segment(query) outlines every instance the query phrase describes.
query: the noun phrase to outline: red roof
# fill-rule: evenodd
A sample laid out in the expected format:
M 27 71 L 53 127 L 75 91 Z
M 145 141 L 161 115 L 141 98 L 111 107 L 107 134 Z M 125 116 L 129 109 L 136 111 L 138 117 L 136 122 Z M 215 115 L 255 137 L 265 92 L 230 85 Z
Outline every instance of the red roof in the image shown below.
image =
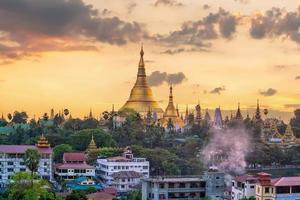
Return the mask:
M 64 164 L 58 164 L 57 163 L 56 168 L 61 169 L 94 169 L 96 168 L 85 163 L 66 163 Z
M 105 192 L 98 192 L 90 194 L 87 195 L 88 199 L 103 199 L 101 198 L 106 199 L 111 199 L 109 198 L 114 199 L 115 197 L 115 195 L 109 194 Z
M 300 186 L 300 177 L 280 177 L 282 178 L 272 179 L 271 183 L 272 181 L 272 185 L 277 186 Z
M 238 176 L 234 178 L 235 181 L 240 182 L 252 181 L 256 181 L 257 179 L 258 178 L 251 175 L 244 175 L 242 176 Z
M 103 192 L 108 193 L 114 195 L 118 194 L 117 193 L 117 189 L 113 187 L 106 187 L 108 188 L 104 188 L 103 191 Z
M 112 174 L 112 177 L 115 178 L 139 178 L 143 176 L 142 174 L 135 171 L 119 171 L 121 172 L 116 172 Z
M 64 153 L 63 156 L 63 160 L 67 162 L 70 161 L 70 162 L 75 161 L 79 161 L 83 162 L 85 161 L 85 157 L 84 153 L 80 153 L 82 152 L 78 153 Z
M 27 149 L 36 149 L 41 153 L 46 154 L 50 154 L 52 153 L 52 149 L 50 148 L 37 148 L 36 146 L 32 145 L 0 145 L 0 152 L 3 153 L 13 153 L 11 154 L 16 153 L 23 154 L 25 153 Z

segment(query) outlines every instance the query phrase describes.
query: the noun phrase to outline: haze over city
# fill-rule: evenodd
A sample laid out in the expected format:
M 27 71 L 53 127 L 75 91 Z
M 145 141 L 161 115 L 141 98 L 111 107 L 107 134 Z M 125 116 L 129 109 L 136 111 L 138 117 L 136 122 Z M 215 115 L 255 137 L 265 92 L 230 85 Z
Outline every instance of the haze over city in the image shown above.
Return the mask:
M 248 110 L 252 114 L 256 106 L 256 100 L 260 99 L 261 107 L 270 109 L 270 113 L 286 120 L 290 118 L 294 109 L 299 107 L 300 92 L 297 86 L 300 80 L 299 59 L 300 26 L 299 1 L 293 0 L 275 0 L 271 1 L 249 0 L 225 0 L 221 1 L 203 0 L 199 1 L 187 0 L 148 0 L 144 1 L 124 0 L 49 1 L 45 4 L 37 0 L 27 0 L 21 1 L 12 0 L 0 2 L 0 14 L 2 19 L 0 23 L 0 100 L 0 110 L 6 114 L 15 110 L 26 110 L 30 115 L 48 112 L 52 107 L 56 110 L 68 108 L 74 117 L 87 115 L 91 107 L 95 114 L 111 109 L 113 103 L 118 110 L 126 101 L 130 90 L 134 84 L 139 58 L 140 47 L 143 42 L 146 73 L 156 99 L 164 108 L 168 101 L 168 81 L 173 81 L 175 102 L 183 112 L 187 104 L 194 105 L 200 101 L 202 108 L 214 109 L 220 106 L 224 110 L 236 110 L 239 101 L 244 114 Z

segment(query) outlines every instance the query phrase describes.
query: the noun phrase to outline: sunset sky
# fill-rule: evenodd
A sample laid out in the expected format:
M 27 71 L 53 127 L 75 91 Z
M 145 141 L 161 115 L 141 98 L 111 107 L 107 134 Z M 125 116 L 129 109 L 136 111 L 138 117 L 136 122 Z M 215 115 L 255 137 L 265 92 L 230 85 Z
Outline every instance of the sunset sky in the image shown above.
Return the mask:
M 224 110 L 235 110 L 239 101 L 244 114 L 248 109 L 251 114 L 258 98 L 263 108 L 268 108 L 271 112 L 285 119 L 292 116 L 292 111 L 300 106 L 300 13 L 299 0 L 92 0 L 10 0 L 0 2 L 0 112 L 6 114 L 15 110 L 25 110 L 31 115 L 35 114 L 39 116 L 53 107 L 56 111 L 67 107 L 74 116 L 82 117 L 88 113 L 91 107 L 95 115 L 110 108 L 113 103 L 116 109 L 121 107 L 127 99 L 136 77 L 140 47 L 143 41 L 145 54 L 146 68 L 154 95 L 164 110 L 168 99 L 168 79 L 174 83 L 174 100 L 183 112 L 187 103 L 191 107 L 200 101 L 202 108 L 214 109 L 219 106 Z

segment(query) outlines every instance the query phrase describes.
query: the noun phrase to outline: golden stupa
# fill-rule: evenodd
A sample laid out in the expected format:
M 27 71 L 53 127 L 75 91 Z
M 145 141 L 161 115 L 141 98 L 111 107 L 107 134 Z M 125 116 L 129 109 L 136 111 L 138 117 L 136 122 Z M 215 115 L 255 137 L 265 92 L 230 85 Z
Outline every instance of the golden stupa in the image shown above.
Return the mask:
M 150 110 L 153 112 L 159 113 L 163 113 L 163 111 L 160 107 L 157 101 L 155 101 L 152 92 L 151 88 L 149 87 L 147 83 L 147 79 L 145 70 L 145 66 L 143 56 L 144 56 L 143 45 L 141 48 L 140 55 L 140 59 L 138 69 L 137 78 L 134 86 L 131 91 L 130 96 L 128 100 L 125 104 L 120 110 L 121 111 L 125 109 L 132 109 L 141 114 L 145 114 Z
M 171 119 L 173 120 L 177 118 L 178 116 L 179 118 L 177 110 L 174 105 L 173 100 L 173 90 L 172 85 L 170 86 L 169 101 L 167 107 L 164 113 L 163 117 L 167 119 Z

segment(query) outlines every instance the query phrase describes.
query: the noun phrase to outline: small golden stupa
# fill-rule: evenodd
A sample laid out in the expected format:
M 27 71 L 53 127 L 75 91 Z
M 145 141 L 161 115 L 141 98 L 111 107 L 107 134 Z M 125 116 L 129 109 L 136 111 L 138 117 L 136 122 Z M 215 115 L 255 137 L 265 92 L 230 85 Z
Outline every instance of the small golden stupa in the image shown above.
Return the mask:
M 43 134 L 42 134 L 39 139 L 37 145 L 38 148 L 49 148 L 50 146 L 50 144 L 49 144 L 47 139 L 45 138 Z
M 289 123 L 288 125 L 283 136 L 284 141 L 286 142 L 290 142 L 295 141 L 296 137 L 295 137 L 293 132 L 292 129 L 291 125 Z
M 97 152 L 97 146 L 94 140 L 93 134 L 90 142 L 90 143 L 87 148 L 86 152 L 88 153 L 92 153 Z
M 166 119 L 170 119 L 175 120 L 178 116 L 179 118 L 177 110 L 174 105 L 173 98 L 173 89 L 172 84 L 170 87 L 169 100 L 168 104 L 163 116 Z
M 120 110 L 121 111 L 125 110 L 126 109 L 132 109 L 141 114 L 145 114 L 146 115 L 149 109 L 153 112 L 159 113 L 163 113 L 163 111 L 160 107 L 157 101 L 155 101 L 152 92 L 151 88 L 148 86 L 146 74 L 144 61 L 143 56 L 144 56 L 143 45 L 141 48 L 140 55 L 140 59 L 138 69 L 137 78 L 134 86 L 131 91 L 130 96 L 128 100 L 125 104 Z

